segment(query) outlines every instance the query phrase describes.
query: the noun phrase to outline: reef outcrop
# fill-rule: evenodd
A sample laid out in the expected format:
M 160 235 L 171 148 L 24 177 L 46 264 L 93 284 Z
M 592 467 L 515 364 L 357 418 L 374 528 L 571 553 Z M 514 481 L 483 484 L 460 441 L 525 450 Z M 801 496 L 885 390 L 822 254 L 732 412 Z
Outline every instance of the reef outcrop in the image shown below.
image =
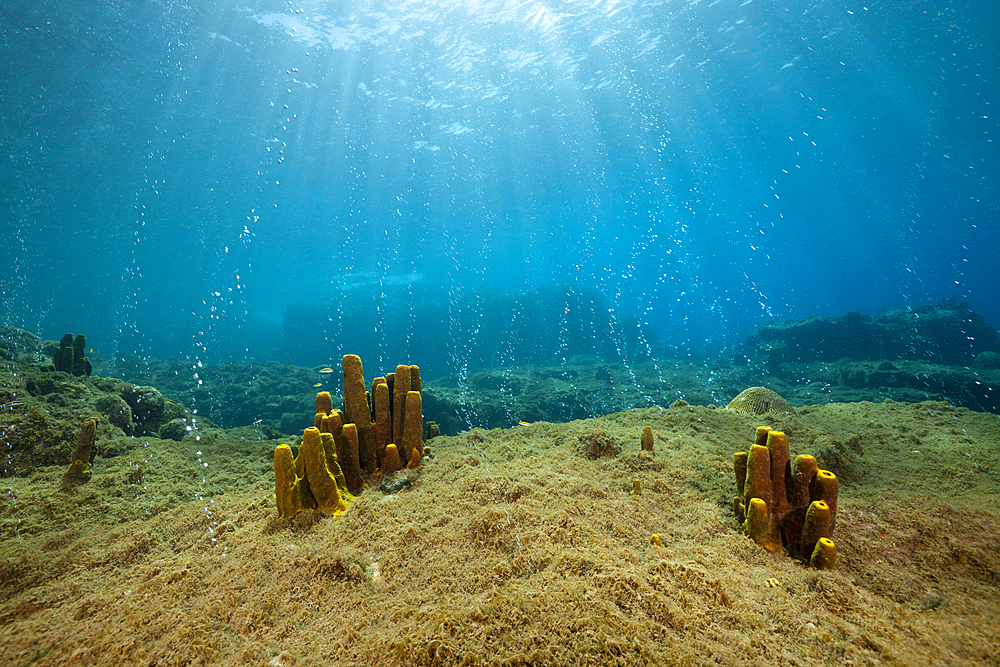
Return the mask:
M 948 299 L 938 306 L 926 305 L 907 310 L 890 310 L 871 315 L 849 312 L 838 318 L 821 316 L 764 325 L 750 336 L 750 345 L 758 349 L 768 363 L 787 362 L 835 361 L 840 359 L 863 360 L 907 359 L 940 364 L 963 366 L 971 365 L 982 352 L 1000 352 L 1000 336 L 995 328 L 987 325 L 983 317 L 970 309 L 969 304 Z
M 814 568 L 830 569 L 836 564 L 836 546 L 831 538 L 835 528 L 839 482 L 832 472 L 818 469 L 815 457 L 801 454 L 792 463 L 786 434 L 762 425 L 756 429 L 755 442 L 748 452 L 737 452 L 734 456 L 734 468 L 738 493 L 733 502 L 734 514 L 742 532 L 768 551 L 776 552 L 783 551 L 808 561 Z

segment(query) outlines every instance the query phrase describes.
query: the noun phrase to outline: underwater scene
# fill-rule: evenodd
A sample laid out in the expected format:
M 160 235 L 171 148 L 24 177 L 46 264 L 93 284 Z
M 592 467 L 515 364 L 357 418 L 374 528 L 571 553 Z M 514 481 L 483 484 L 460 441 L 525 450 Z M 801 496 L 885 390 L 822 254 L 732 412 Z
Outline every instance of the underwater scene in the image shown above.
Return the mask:
M 1000 12 L 990 0 L 192 0 L 4 0 L 0 19 L 0 666 L 566 666 L 1000 666 Z

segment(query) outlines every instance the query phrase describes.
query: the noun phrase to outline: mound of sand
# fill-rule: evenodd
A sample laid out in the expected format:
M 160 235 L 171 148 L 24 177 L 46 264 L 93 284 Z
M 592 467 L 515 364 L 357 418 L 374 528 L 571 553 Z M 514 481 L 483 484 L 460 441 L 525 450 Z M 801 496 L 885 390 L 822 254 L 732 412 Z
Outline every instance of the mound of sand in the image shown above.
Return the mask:
M 61 465 L 10 480 L 3 501 L 0 564 L 0 663 L 7 665 L 910 665 L 1000 664 L 1000 417 L 934 403 L 832 404 L 755 417 L 680 402 L 671 407 L 633 410 L 565 424 L 537 423 L 504 430 L 475 430 L 431 441 L 433 455 L 400 491 L 388 495 L 373 484 L 337 521 L 304 513 L 291 520 L 276 521 L 270 456 L 277 441 L 261 440 L 250 430 L 219 431 L 200 444 L 138 437 L 131 452 L 97 461 L 90 482 L 63 488 Z M 835 540 L 841 553 L 837 570 L 819 573 L 785 556 L 768 554 L 737 532 L 732 514 L 733 452 L 747 447 L 760 423 L 786 431 L 796 453 L 814 453 L 842 479 Z M 656 435 L 652 456 L 640 451 L 639 436 L 646 424 Z M 637 477 L 644 493 L 629 494 Z M 663 546 L 649 544 L 655 532 Z

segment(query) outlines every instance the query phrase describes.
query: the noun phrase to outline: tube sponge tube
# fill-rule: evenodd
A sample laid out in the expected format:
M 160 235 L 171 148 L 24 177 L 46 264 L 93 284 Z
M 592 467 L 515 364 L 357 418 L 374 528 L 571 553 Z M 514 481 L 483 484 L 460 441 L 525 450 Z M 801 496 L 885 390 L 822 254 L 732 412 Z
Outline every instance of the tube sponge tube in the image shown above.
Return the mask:
M 64 482 L 82 482 L 88 480 L 91 475 L 91 467 L 96 451 L 95 449 L 97 418 L 89 418 L 84 421 L 79 434 L 77 445 L 72 457 L 71 465 L 64 475 Z
M 384 454 L 382 466 L 382 472 L 384 475 L 388 475 L 402 469 L 401 461 L 395 444 L 391 443 L 386 448 Z
M 315 412 L 318 414 L 322 414 L 329 415 L 333 410 L 333 402 L 330 392 L 324 391 L 322 392 L 318 392 L 315 398 Z
M 829 533 L 832 534 L 835 527 L 837 500 L 839 492 L 839 482 L 835 474 L 826 470 L 818 470 L 810 485 L 810 497 L 814 500 L 823 500 L 829 507 L 830 512 Z
M 821 538 L 817 542 L 810 559 L 810 566 L 822 570 L 830 570 L 835 567 L 837 559 L 837 550 L 834 542 L 828 538 Z
M 654 439 L 651 427 L 649 425 L 645 425 L 640 438 L 641 450 L 652 452 Z
M 398 365 L 394 374 L 393 393 L 393 423 L 392 442 L 399 446 L 403 445 L 403 429 L 405 422 L 405 404 L 407 395 L 410 390 L 410 365 Z M 405 464 L 408 459 L 409 451 L 403 446 L 400 450 L 401 459 Z
M 830 508 L 824 500 L 816 500 L 811 503 L 807 510 L 800 543 L 800 549 L 803 554 L 812 554 L 816 544 L 821 538 L 829 537 L 830 519 Z
M 406 455 L 407 467 L 411 469 L 418 469 L 423 451 L 423 440 L 422 397 L 420 392 L 414 391 L 408 391 L 405 400 L 405 415 L 402 439 L 403 449 Z
M 765 506 L 770 510 L 772 497 L 772 485 L 770 477 L 771 466 L 770 461 L 770 453 L 767 447 L 754 444 L 751 448 L 747 462 L 746 480 L 744 487 L 744 504 L 749 505 L 750 498 L 759 498 L 765 502 Z
M 303 509 L 299 477 L 295 473 L 295 465 L 290 447 L 285 444 L 281 444 L 274 450 L 275 494 L 279 518 L 290 518 Z
M 363 376 L 361 358 L 357 355 L 349 354 L 342 357 L 343 376 L 345 421 L 356 425 L 359 447 L 359 461 L 369 473 L 375 471 L 377 464 L 375 434 L 371 408 Z M 352 475 L 345 469 L 349 482 Z
M 384 466 L 385 450 L 388 445 L 393 442 L 392 436 L 391 400 L 388 386 L 384 378 L 377 378 L 373 386 L 373 400 L 376 418 L 375 425 L 376 455 L 381 466 Z
M 786 477 L 791 481 L 791 472 L 789 464 L 789 444 L 785 432 L 772 430 L 767 433 L 766 444 L 770 457 L 770 475 L 772 487 L 771 512 L 782 516 L 792 509 L 787 498 L 786 485 Z
M 343 448 L 338 450 L 339 460 L 347 482 L 348 490 L 355 494 L 360 493 L 364 486 L 364 482 L 361 474 L 359 454 L 359 441 L 358 430 L 355 424 L 346 422 L 343 426 Z
M 758 544 L 762 546 L 766 543 L 767 539 L 769 519 L 767 505 L 765 501 L 759 498 L 751 498 L 746 509 L 746 520 L 744 526 L 744 533 L 752 539 Z

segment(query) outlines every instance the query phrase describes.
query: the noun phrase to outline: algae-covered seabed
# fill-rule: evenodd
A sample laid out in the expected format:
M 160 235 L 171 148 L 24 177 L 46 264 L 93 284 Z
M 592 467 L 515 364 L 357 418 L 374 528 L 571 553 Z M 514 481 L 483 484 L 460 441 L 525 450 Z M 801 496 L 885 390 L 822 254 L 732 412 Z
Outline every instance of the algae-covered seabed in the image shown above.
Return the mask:
M 342 518 L 276 520 L 270 456 L 277 441 L 254 440 L 252 428 L 208 433 L 197 450 L 185 443 L 136 437 L 132 454 L 96 461 L 92 480 L 65 491 L 61 467 L 7 480 L 0 559 L 0 662 L 4 665 L 764 665 L 983 665 L 1000 663 L 1000 417 L 934 403 L 885 403 L 812 405 L 785 415 L 746 416 L 710 406 L 639 409 L 561 425 L 538 423 L 505 430 L 472 431 L 431 441 L 433 455 L 400 493 L 384 495 L 374 482 Z M 766 553 L 736 531 L 732 516 L 733 452 L 747 447 L 758 423 L 786 430 L 794 453 L 815 453 L 842 478 L 836 532 L 840 561 L 832 572 L 814 571 L 787 557 Z M 620 456 L 590 460 L 581 455 L 579 444 L 600 431 L 622 445 Z M 655 433 L 655 453 L 642 454 L 638 436 L 647 423 Z M 633 477 L 641 480 L 642 495 L 630 495 Z M 649 544 L 655 532 L 663 546 Z

